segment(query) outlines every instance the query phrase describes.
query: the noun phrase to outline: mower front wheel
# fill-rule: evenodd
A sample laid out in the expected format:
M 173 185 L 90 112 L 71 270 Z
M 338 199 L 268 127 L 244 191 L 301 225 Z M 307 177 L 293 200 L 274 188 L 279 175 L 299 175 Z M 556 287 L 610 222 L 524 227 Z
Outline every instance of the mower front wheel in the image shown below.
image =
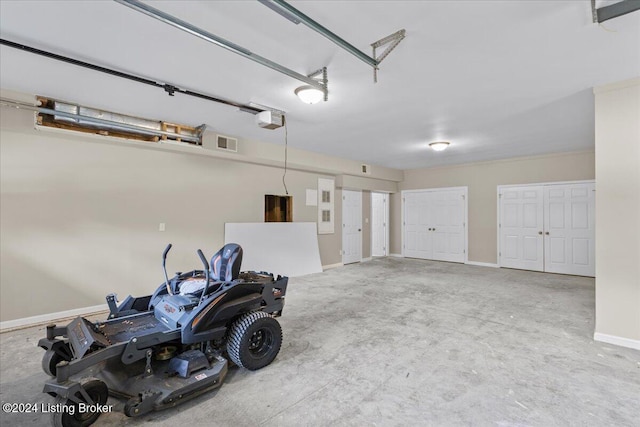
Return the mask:
M 282 342 L 282 331 L 280 325 L 276 319 L 264 312 L 259 311 L 245 314 L 233 323 L 229 335 L 227 345 L 227 352 L 231 360 L 237 365 L 245 368 L 249 370 L 255 370 L 260 369 L 270 364 L 276 357 L 280 349 Z
M 71 352 L 67 344 L 62 349 L 57 352 L 51 349 L 50 350 L 46 350 L 42 360 L 42 364 L 41 365 L 44 372 L 48 375 L 52 377 L 56 377 L 57 369 L 57 364 L 63 361 L 67 361 L 71 360 Z
M 100 416 L 102 412 L 95 405 L 102 407 L 106 404 L 108 397 L 108 389 L 105 383 L 96 379 L 90 379 L 82 382 L 82 386 L 93 402 L 93 405 L 88 405 L 90 409 L 81 412 L 79 404 L 69 399 L 64 398 L 60 396 L 56 397 L 56 405 L 57 411 L 52 413 L 52 423 L 54 427 L 87 427 L 93 424 Z

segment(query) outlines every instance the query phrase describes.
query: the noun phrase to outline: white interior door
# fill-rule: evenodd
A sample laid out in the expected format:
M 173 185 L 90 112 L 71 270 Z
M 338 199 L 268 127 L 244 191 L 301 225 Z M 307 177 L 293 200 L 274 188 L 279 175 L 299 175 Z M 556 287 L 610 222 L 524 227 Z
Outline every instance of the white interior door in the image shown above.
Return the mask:
M 343 190 L 343 207 L 342 211 L 343 225 L 342 241 L 343 257 L 343 264 L 347 264 L 361 261 L 362 257 L 362 191 L 357 191 Z
M 500 240 L 500 265 L 504 267 L 540 271 L 544 270 L 543 229 L 544 213 L 543 196 L 543 186 L 526 186 L 524 187 L 510 187 L 502 189 L 499 196 L 500 216 L 499 230 Z
M 404 228 L 404 257 L 410 257 L 455 262 L 465 262 L 466 254 L 466 214 L 467 210 L 466 197 L 466 188 L 453 188 L 449 189 L 439 189 L 403 192 L 404 214 L 403 224 Z
M 544 190 L 545 210 L 544 214 L 545 228 L 545 271 L 549 272 L 590 276 L 595 276 L 595 203 L 595 183 L 582 183 L 580 184 L 558 185 L 545 186 Z
M 385 193 L 377 193 L 373 192 L 371 195 L 371 204 L 372 208 L 371 219 L 371 256 L 387 256 L 388 226 L 388 195 Z
M 432 234 L 430 228 L 431 215 L 430 204 L 430 193 L 426 191 L 421 192 L 408 192 L 403 194 L 404 214 L 404 249 L 403 254 L 405 257 L 416 258 L 431 259 L 433 255 L 433 251 Z
M 466 211 L 466 189 L 452 189 L 450 190 L 443 190 L 430 192 L 431 225 L 431 231 L 433 243 L 433 252 L 432 259 L 437 260 L 453 262 L 465 262 L 465 239 L 466 235 L 465 231 L 466 223 L 465 215 Z

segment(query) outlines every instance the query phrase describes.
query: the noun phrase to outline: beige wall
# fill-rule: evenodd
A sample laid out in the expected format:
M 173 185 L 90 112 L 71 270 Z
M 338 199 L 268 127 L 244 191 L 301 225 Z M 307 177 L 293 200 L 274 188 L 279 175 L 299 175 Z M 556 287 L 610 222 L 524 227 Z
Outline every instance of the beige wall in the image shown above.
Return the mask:
M 123 299 L 127 294 L 142 295 L 152 291 L 163 280 L 159 255 L 169 241 L 175 245 L 168 260 L 169 272 L 199 267 L 196 248 L 211 256 L 224 242 L 224 222 L 263 222 L 264 194 L 283 194 L 281 161 L 282 147 L 272 145 L 267 165 L 256 164 L 259 160 L 252 144 L 251 154 L 230 155 L 200 148 L 166 145 L 163 149 L 152 143 L 135 143 L 71 133 L 33 130 L 33 112 L 4 107 L 0 111 L 0 165 L 1 181 L 0 204 L 1 255 L 0 298 L 0 320 L 4 321 L 102 304 L 107 293 L 115 292 Z M 305 190 L 316 188 L 318 177 L 336 178 L 333 174 L 319 173 L 324 170 L 343 174 L 359 167 L 359 162 L 342 160 L 338 161 L 311 153 L 305 158 L 301 150 L 293 150 L 294 169 L 287 173 L 288 189 L 294 200 L 293 213 L 294 221 L 317 221 L 317 208 L 305 205 Z M 335 209 L 336 233 L 318 236 L 322 265 L 341 263 L 341 191 L 337 188 Z M 398 177 L 402 172 L 378 167 L 371 185 L 386 181 L 380 177 Z M 166 232 L 158 232 L 160 222 L 166 223 Z M 336 165 L 349 169 L 338 170 Z
M 595 89 L 596 138 L 596 307 L 596 339 L 604 339 L 597 334 L 602 334 L 635 341 L 636 348 L 640 348 L 640 78 L 632 81 Z
M 174 244 L 168 265 L 170 271 L 197 267 L 196 247 L 210 254 L 223 244 L 224 222 L 263 221 L 263 194 L 282 194 L 282 147 L 241 140 L 239 154 L 177 146 L 158 147 L 147 143 L 125 143 L 103 138 L 33 130 L 33 114 L 3 107 L 0 116 L 0 167 L 1 177 L 0 214 L 1 243 L 0 316 L 1 321 L 102 304 L 106 293 L 117 292 L 122 299 L 127 293 L 144 294 L 163 280 L 159 261 L 160 251 L 168 241 Z M 305 189 L 317 187 L 317 177 L 335 177 L 337 187 L 363 189 L 363 258 L 370 257 L 371 190 L 385 191 L 462 186 L 469 186 L 469 261 L 496 263 L 496 189 L 497 185 L 593 179 L 597 176 L 593 152 L 570 153 L 427 169 L 400 171 L 386 168 L 373 168 L 371 177 L 356 176 L 360 163 L 293 149 L 290 153 L 290 170 L 287 176 L 288 191 L 294 196 L 294 221 L 317 221 L 317 208 L 305 206 Z M 613 217 L 631 205 L 628 223 L 635 224 L 635 233 L 627 232 L 626 255 L 640 259 L 638 196 L 640 198 L 638 139 L 624 137 L 627 130 L 633 137 L 633 121 L 617 131 L 611 122 L 622 114 L 615 106 L 632 104 L 634 90 L 603 92 L 597 99 L 598 167 L 597 230 L 623 223 Z M 597 332 L 638 339 L 640 332 L 640 299 L 638 262 L 606 255 L 614 252 L 598 230 L 597 250 Z M 322 265 L 341 263 L 341 188 L 336 188 L 335 234 L 318 236 Z M 390 194 L 390 254 L 401 254 L 401 193 Z M 629 307 L 622 317 L 611 316 L 611 307 Z M 619 150 L 604 150 L 614 144 L 628 144 Z M 166 222 L 167 231 L 158 233 L 158 223 Z M 625 174 L 615 175 L 620 168 Z
M 503 185 L 595 179 L 594 152 L 578 152 L 546 156 L 531 157 L 426 169 L 405 170 L 404 181 L 399 184 L 399 190 L 468 186 L 469 261 L 492 263 L 497 263 L 497 185 Z M 390 245 L 392 254 L 401 254 L 401 194 L 397 193 L 391 196 L 391 228 Z
M 357 189 L 370 190 L 382 192 L 398 192 L 398 181 L 402 180 L 401 178 L 396 181 L 377 179 L 370 177 L 346 175 L 341 175 L 336 177 L 336 186 L 343 188 L 359 190 Z M 403 177 L 403 173 L 399 176 Z

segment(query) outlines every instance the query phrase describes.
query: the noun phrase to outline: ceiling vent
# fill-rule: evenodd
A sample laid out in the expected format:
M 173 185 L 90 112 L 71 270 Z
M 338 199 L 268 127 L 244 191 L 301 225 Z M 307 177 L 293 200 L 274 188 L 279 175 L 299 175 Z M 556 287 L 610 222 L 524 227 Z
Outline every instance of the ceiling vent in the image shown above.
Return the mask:
M 237 152 L 238 140 L 235 138 L 228 137 L 223 135 L 216 135 L 216 147 L 222 150 L 234 152 Z
M 361 167 L 361 173 L 369 175 L 371 174 L 371 166 L 366 164 L 362 164 Z

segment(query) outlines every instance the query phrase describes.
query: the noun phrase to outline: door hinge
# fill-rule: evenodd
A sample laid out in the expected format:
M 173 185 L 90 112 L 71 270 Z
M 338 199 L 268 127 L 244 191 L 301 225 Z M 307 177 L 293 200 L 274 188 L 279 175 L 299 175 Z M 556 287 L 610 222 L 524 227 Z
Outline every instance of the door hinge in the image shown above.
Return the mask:
M 345 200 L 346 200 L 346 197 L 344 195 L 342 199 Z
M 499 195 L 499 198 L 503 197 L 502 196 L 501 192 Z
M 461 195 L 462 199 L 465 200 L 465 195 Z
M 499 252 L 499 256 L 501 256 L 501 252 Z
M 466 250 L 463 250 L 463 253 L 466 253 Z

